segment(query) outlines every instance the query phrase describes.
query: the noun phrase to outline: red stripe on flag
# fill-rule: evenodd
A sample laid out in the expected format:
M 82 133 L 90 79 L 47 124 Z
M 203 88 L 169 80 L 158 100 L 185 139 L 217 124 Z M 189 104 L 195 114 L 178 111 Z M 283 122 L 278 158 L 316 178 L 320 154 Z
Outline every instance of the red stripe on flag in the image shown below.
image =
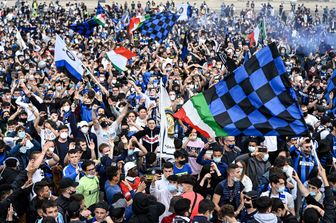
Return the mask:
M 136 54 L 129 50 L 123 47 L 118 47 L 120 48 L 114 49 L 114 52 L 123 56 L 128 59 L 130 59 L 135 56 L 136 56 Z
M 201 134 L 207 138 L 210 138 L 210 135 L 208 133 L 192 123 L 192 122 L 186 114 L 184 108 L 182 108 L 174 114 L 172 115 L 176 118 L 183 121 L 184 122 L 188 123 L 191 127 L 195 129 Z

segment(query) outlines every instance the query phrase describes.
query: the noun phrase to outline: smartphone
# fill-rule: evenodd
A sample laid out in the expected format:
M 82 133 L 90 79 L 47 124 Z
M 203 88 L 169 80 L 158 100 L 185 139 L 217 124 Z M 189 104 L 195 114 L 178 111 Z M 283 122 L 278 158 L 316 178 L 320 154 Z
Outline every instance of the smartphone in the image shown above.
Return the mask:
M 266 153 L 267 151 L 267 147 L 263 146 L 258 148 L 258 152 L 261 152 Z

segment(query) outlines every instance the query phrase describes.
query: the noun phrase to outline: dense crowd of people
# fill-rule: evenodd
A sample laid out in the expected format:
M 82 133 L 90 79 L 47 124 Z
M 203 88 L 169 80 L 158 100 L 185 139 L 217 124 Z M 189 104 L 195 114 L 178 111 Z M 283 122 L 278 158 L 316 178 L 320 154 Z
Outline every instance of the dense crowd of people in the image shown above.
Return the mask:
M 140 2 L 103 4 L 108 16 L 106 27 L 98 26 L 88 39 L 68 28 L 72 24 L 81 22 L 94 16 L 84 3 L 72 1 L 62 7 L 58 1 L 47 3 L 17 1 L 14 7 L 8 7 L 5 0 L 0 5 L 0 222 L 77 223 L 84 222 L 128 223 L 242 222 L 251 223 L 282 222 L 287 223 L 304 222 L 335 222 L 336 171 L 336 124 L 333 101 L 336 91 L 326 95 L 327 83 L 336 67 L 335 36 L 336 10 L 317 6 L 311 10 L 300 4 L 292 3 L 288 12 L 281 3 L 278 10 L 269 3 L 260 6 L 252 0 L 238 13 L 234 6 L 222 4 L 219 12 L 212 11 L 204 1 L 200 6 L 193 5 L 190 20 L 177 22 L 166 40 L 160 44 L 143 35 L 136 30 L 131 34 L 127 31 L 128 19 L 134 16 L 169 11 L 178 11 L 177 4 L 172 1 L 158 4 L 149 0 L 144 6 Z M 169 133 L 174 139 L 174 159 L 160 159 L 160 132 L 159 91 L 161 78 L 172 103 L 171 113 L 175 112 L 192 96 L 209 88 L 228 76 L 263 46 L 272 42 L 276 43 L 287 70 L 290 81 L 297 94 L 310 133 L 310 137 L 290 136 L 275 137 L 231 136 L 207 139 L 185 123 L 175 119 L 169 123 Z M 67 72 L 56 69 L 54 58 L 56 34 L 60 35 L 87 67 L 82 81 L 74 82 Z M 138 55 L 129 60 L 126 72 L 119 72 L 105 56 L 105 53 L 120 46 L 129 49 Z M 265 25 L 265 35 L 256 42 L 250 35 L 261 22 Z M 188 46 L 188 54 L 183 61 L 181 54 L 185 38 Z

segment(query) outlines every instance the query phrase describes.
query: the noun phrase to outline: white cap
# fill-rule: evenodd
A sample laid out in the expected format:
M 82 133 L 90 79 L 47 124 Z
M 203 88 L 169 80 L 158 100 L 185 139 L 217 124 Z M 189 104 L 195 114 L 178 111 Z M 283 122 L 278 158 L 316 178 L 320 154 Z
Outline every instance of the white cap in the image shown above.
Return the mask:
M 127 162 L 124 166 L 124 170 L 126 177 L 127 175 L 129 170 L 137 166 L 136 165 L 134 162 Z
M 80 122 L 76 125 L 80 128 L 84 126 L 88 126 L 88 125 L 87 121 L 82 121 Z

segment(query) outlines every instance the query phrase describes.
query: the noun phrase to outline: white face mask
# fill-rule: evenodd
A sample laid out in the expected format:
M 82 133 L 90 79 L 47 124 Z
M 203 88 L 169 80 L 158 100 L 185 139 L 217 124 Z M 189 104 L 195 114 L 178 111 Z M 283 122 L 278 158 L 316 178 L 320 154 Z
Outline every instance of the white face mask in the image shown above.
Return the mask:
M 88 132 L 89 128 L 87 127 L 82 127 L 81 130 L 82 133 L 85 134 Z
M 60 138 L 65 139 L 68 137 L 68 133 L 67 132 L 63 132 L 61 133 L 60 134 Z
M 256 147 L 252 146 L 249 146 L 248 148 L 251 154 L 252 153 L 256 150 Z
M 63 108 L 64 112 L 66 112 L 70 111 L 70 106 L 64 106 Z
M 49 152 L 53 153 L 55 148 L 53 147 L 51 147 L 47 150 L 49 150 Z
M 169 96 L 171 101 L 174 101 L 176 99 L 176 95 L 171 95 Z

